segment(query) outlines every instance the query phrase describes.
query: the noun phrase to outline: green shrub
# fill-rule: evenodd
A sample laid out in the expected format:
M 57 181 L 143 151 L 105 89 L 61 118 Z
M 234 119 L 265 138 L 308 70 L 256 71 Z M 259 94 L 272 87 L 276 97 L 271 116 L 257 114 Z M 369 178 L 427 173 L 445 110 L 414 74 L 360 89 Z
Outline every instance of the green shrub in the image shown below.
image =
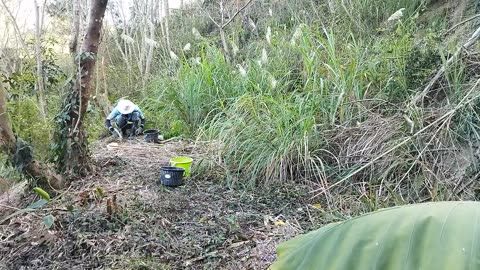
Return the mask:
M 227 167 L 231 173 L 238 175 L 237 179 L 242 179 L 243 184 L 251 186 L 258 184 L 267 184 L 277 181 L 284 181 L 302 177 L 306 164 L 310 161 L 308 157 L 311 144 L 317 144 L 317 140 L 309 141 L 317 136 L 316 121 L 315 99 L 308 95 L 286 96 L 279 95 L 245 94 L 237 99 L 224 113 L 219 114 L 206 129 L 205 133 L 212 139 L 220 141 L 222 145 L 222 155 Z
M 36 99 L 27 97 L 20 100 L 13 100 L 8 103 L 8 111 L 12 128 L 15 134 L 26 141 L 33 146 L 35 156 L 41 160 L 46 159 L 50 148 L 50 136 L 53 129 L 53 125 L 51 121 L 44 122 Z

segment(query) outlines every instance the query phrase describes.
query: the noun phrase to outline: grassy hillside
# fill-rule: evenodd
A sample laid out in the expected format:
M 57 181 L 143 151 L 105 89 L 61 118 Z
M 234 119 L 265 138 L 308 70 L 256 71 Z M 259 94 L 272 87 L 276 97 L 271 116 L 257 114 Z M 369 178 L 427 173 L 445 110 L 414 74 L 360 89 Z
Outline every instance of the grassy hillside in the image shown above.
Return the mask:
M 471 178 L 477 176 L 476 153 L 479 136 L 475 79 L 478 62 L 474 47 L 454 61 L 450 61 L 445 73 L 424 96 L 419 95 L 435 74 L 475 30 L 479 20 L 462 21 L 475 14 L 476 1 L 416 0 L 387 1 L 379 0 L 345 1 L 336 0 L 320 1 L 307 0 L 273 1 L 252 1 L 243 9 L 245 2 L 227 1 L 223 3 L 223 18 L 219 2 L 209 1 L 172 11 L 167 30 L 164 20 L 149 24 L 138 12 L 128 25 L 119 20 L 113 25 L 107 25 L 95 77 L 95 98 L 89 111 L 89 128 L 91 141 L 105 135 L 100 98 L 106 93 L 112 103 L 122 96 L 136 101 L 148 116 L 147 128 L 158 128 L 167 138 L 178 136 L 213 142 L 216 147 L 211 149 L 212 160 L 201 163 L 207 177 L 218 178 L 231 186 L 250 187 L 280 184 L 291 181 L 306 183 L 332 208 L 359 205 L 362 209 L 409 202 L 458 198 L 472 199 L 477 197 Z M 48 87 L 50 113 L 47 125 L 40 123 L 34 95 L 24 91 L 30 80 L 27 75 L 16 79 L 10 84 L 12 93 L 28 99 L 10 98 L 11 116 L 15 131 L 35 146 L 36 154 L 46 160 L 50 148 L 49 133 L 58 103 L 58 91 L 70 72 L 63 72 L 58 59 L 66 58 L 44 50 L 51 61 L 51 83 Z M 229 21 L 224 28 L 226 48 L 222 41 L 218 25 Z M 156 43 L 149 59 L 148 41 Z M 168 29 L 169 43 L 165 39 Z
M 229 184 L 246 186 L 267 185 L 277 182 L 294 181 L 307 182 L 331 204 L 358 204 L 372 208 L 415 201 L 447 199 L 452 197 L 475 198 L 475 194 L 463 191 L 458 194 L 459 185 L 476 173 L 474 157 L 466 153 L 479 140 L 477 135 L 475 91 L 468 93 L 474 80 L 474 54 L 464 57 L 452 65 L 423 102 L 412 102 L 436 72 L 475 29 L 475 20 L 465 24 L 444 36 L 446 29 L 468 17 L 474 3 L 466 1 L 462 8 L 451 1 L 369 1 L 294 1 L 255 2 L 226 28 L 230 55 L 226 56 L 214 25 L 205 14 L 218 15 L 216 5 L 205 3 L 202 12 L 194 7 L 189 14 L 177 13 L 172 20 L 172 51 L 178 56 L 178 60 L 165 59 L 157 67 L 155 75 L 137 100 L 148 112 L 151 126 L 159 127 L 167 136 L 185 135 L 218 143 L 218 148 L 211 153 L 219 159 L 211 165 L 213 171 L 223 170 L 223 179 Z M 451 116 L 437 120 L 456 105 L 460 106 Z M 255 29 L 242 22 L 250 18 L 255 25 Z M 191 30 L 195 28 L 202 37 L 196 39 Z M 190 50 L 182 50 L 187 43 L 191 44 Z
M 431 201 L 479 199 L 480 124 L 479 57 L 480 17 L 475 17 L 480 2 L 475 0 L 368 0 L 220 1 L 206 0 L 171 12 L 167 18 L 161 18 L 152 1 L 134 1 L 130 21 L 124 21 L 113 0 L 109 2 L 110 19 L 105 22 L 86 120 L 92 157 L 98 166 L 92 174 L 71 182 L 69 187 L 57 193 L 50 191 L 52 200 L 39 207 L 38 196 L 24 181 L 0 196 L 1 229 L 0 264 L 10 268 L 29 267 L 61 269 L 81 266 L 85 268 L 165 269 L 264 269 L 275 260 L 275 245 L 285 240 L 333 221 L 340 221 L 388 206 Z M 36 64 L 33 58 L 18 58 L 17 72 L 1 73 L 8 90 L 8 112 L 15 134 L 33 147 L 35 159 L 52 162 L 52 135 L 61 115 L 60 105 L 73 72 L 72 56 L 56 52 L 53 32 L 44 34 L 42 49 L 48 113 L 42 118 L 36 91 Z M 147 116 L 147 128 L 156 128 L 167 138 L 178 138 L 158 145 L 147 144 L 140 138 L 114 143 L 104 125 L 106 103 L 114 104 L 120 97 L 126 97 L 138 104 Z M 193 174 L 181 188 L 167 188 L 159 185 L 159 167 L 169 163 L 170 157 L 188 155 L 195 159 Z M 11 168 L 11 162 L 24 162 L 17 152 L 14 158 L 0 166 L 0 192 L 9 189 L 9 182 L 19 181 L 25 176 Z M 55 0 L 50 7 L 64 24 L 56 24 L 55 33 L 70 33 L 69 1 Z M 33 42 L 27 39 L 27 49 L 33 49 Z

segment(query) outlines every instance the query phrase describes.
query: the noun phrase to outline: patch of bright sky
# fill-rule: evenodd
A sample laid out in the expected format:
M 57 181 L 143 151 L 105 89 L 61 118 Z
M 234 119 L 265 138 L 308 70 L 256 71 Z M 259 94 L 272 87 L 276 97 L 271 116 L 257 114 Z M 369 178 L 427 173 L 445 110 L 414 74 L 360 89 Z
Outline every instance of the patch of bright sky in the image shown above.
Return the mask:
M 117 2 L 122 9 L 124 13 L 127 20 L 128 20 L 130 14 L 129 13 L 129 8 L 134 4 L 132 3 L 136 0 L 112 0 L 110 1 Z M 179 0 L 168 0 L 169 6 L 169 8 L 174 9 L 179 8 L 180 6 L 181 1 Z M 185 0 L 184 3 L 190 2 L 191 1 Z
M 35 11 L 34 0 L 11 0 L 7 1 L 7 5 L 12 13 L 16 16 L 17 23 L 21 29 L 33 29 L 35 26 Z M 130 8 L 135 0 L 109 0 L 112 2 L 116 2 L 123 12 L 127 20 L 130 16 Z M 169 0 L 169 6 L 171 9 L 180 8 L 180 0 Z M 38 4 L 42 7 L 45 1 L 46 0 L 37 0 Z M 6 16 L 3 6 L 0 6 L 3 16 Z M 46 25 L 48 25 L 48 17 L 45 20 Z M 184 3 L 190 2 L 191 1 L 185 0 Z M 110 16 L 106 16 L 107 20 L 109 20 Z M 2 25 L 4 23 L 2 19 L 1 21 Z M 0 24 L 0 29 L 3 28 Z
M 34 0 L 5 0 L 8 8 L 15 18 L 17 24 L 24 38 L 28 35 L 33 36 L 36 21 Z M 5 44 L 0 47 L 8 46 L 9 47 L 18 47 L 19 42 L 18 40 L 18 36 L 11 22 L 11 18 L 6 11 L 3 5 L 0 4 L 0 44 Z M 122 10 L 123 15 L 128 22 L 130 15 L 130 8 L 133 4 L 135 0 L 108 0 L 111 2 L 115 2 Z M 46 13 L 43 22 L 43 29 L 51 32 L 55 32 L 55 21 L 50 20 L 50 19 Z M 180 7 L 181 0 L 169 0 L 169 6 L 172 10 Z M 40 6 L 40 12 L 42 12 L 42 8 L 45 2 L 50 0 L 37 0 L 37 2 Z M 111 14 L 106 14 L 105 18 L 107 22 L 111 22 L 112 18 Z M 184 3 L 190 3 L 195 0 L 184 0 Z M 60 51 L 68 50 L 68 49 L 65 45 Z M 67 39 L 69 38 L 57 36 L 57 38 Z M 59 42 L 65 44 L 62 40 L 56 40 Z

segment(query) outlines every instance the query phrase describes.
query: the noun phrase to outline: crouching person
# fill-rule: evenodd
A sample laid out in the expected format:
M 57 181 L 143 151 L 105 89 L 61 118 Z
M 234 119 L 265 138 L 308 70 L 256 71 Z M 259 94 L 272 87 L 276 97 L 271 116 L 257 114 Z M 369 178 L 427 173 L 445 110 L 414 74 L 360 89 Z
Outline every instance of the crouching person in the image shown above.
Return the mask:
M 117 133 L 112 125 L 111 121 L 114 120 L 116 126 L 121 132 L 122 137 L 127 137 L 132 140 L 136 135 L 142 134 L 146 119 L 139 107 L 132 102 L 128 100 L 120 100 L 117 105 L 107 117 L 105 123 L 106 127 L 109 129 L 113 136 L 118 136 Z

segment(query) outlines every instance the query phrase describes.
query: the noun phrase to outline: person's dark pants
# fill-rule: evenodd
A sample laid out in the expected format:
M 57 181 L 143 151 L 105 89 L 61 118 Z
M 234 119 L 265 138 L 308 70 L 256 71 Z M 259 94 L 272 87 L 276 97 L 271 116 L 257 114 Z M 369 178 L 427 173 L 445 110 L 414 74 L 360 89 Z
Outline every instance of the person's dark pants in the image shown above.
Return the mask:
M 115 118 L 115 122 L 118 128 L 121 129 L 122 135 L 123 136 L 134 136 L 135 131 L 138 127 L 139 117 L 140 117 L 138 112 L 134 112 L 129 115 L 119 115 Z M 128 130 L 130 130 L 130 134 L 126 134 Z

